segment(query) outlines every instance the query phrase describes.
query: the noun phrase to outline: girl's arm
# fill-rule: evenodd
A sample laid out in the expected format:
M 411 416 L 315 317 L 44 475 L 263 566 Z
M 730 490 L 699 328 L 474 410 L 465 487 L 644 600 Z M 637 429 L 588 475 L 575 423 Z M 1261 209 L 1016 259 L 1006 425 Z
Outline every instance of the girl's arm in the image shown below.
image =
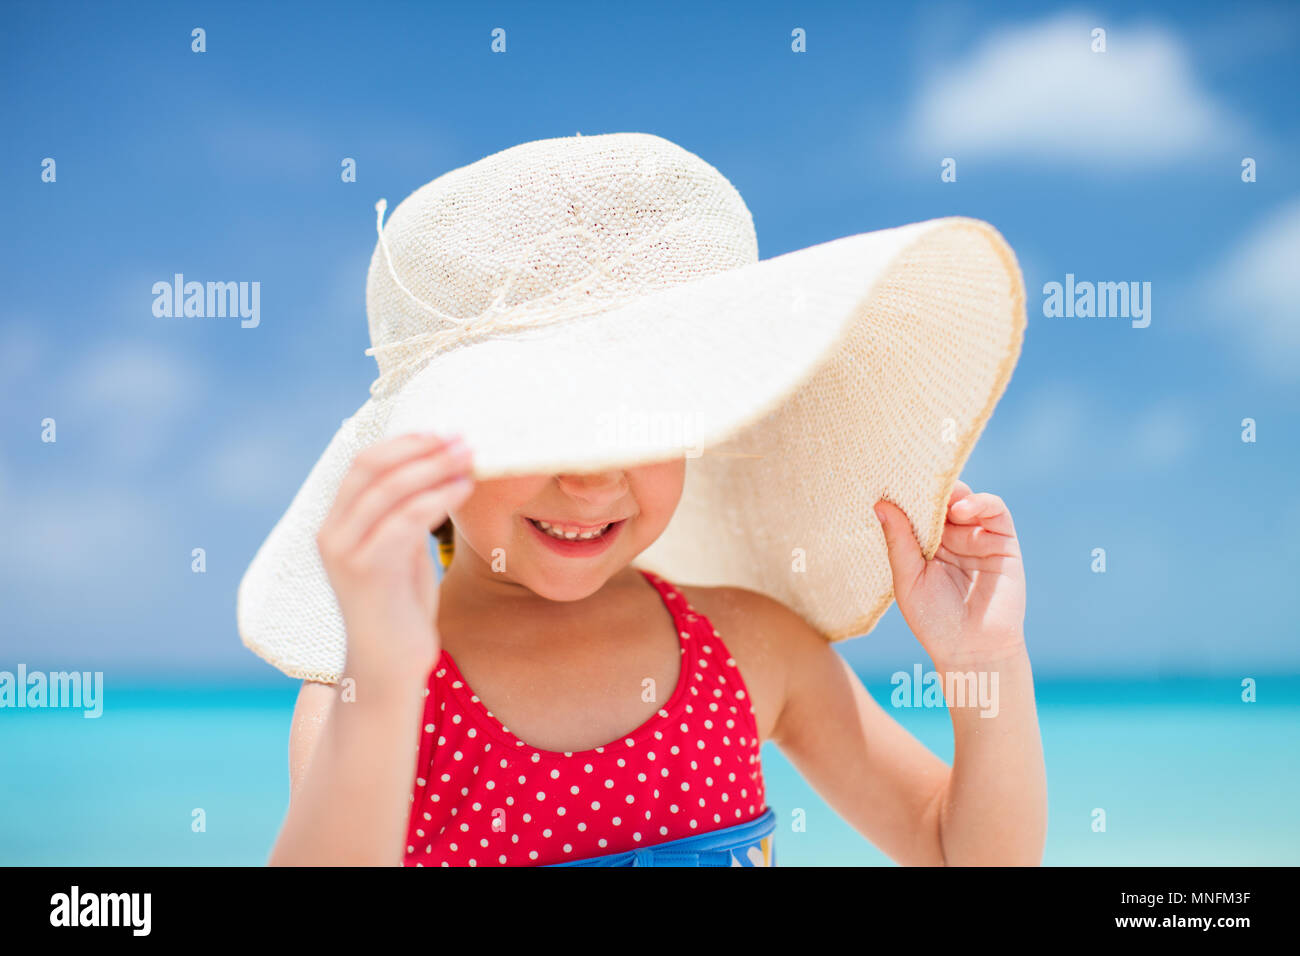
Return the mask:
M 400 865 L 405 844 L 421 712 L 423 707 L 424 674 L 414 671 L 412 677 L 353 702 L 340 701 L 337 687 L 305 681 L 299 694 L 290 737 L 290 809 L 269 860 L 271 865 Z
M 1019 549 L 1009 512 L 996 495 L 975 495 L 959 481 L 951 498 L 941 546 L 933 560 L 925 561 L 905 515 L 891 504 L 879 506 L 900 610 L 940 674 L 954 729 L 954 764 L 950 770 L 877 705 L 845 662 L 797 615 L 775 602 L 760 612 L 780 638 L 788 664 L 783 702 L 772 737 L 820 794 L 852 825 L 898 862 L 914 864 L 1038 864 L 1041 860 L 1046 830 L 1046 783 L 1030 668 L 1023 635 L 1024 581 Z M 976 691 L 963 702 L 948 696 L 958 686 Z
M 471 492 L 469 452 L 430 435 L 412 435 L 381 442 L 361 453 L 343 480 L 334 503 L 316 538 L 322 561 L 339 604 L 347 635 L 345 674 L 349 692 L 344 699 L 329 685 L 304 682 L 295 711 L 290 747 L 291 797 L 289 811 L 269 862 L 287 865 L 401 865 L 427 678 L 438 657 L 440 644 L 436 631 L 438 586 L 429 555 L 428 534 Z
M 871 696 L 847 664 L 819 634 L 783 607 L 765 614 L 787 620 L 782 644 L 789 650 L 786 700 L 771 738 L 814 789 L 848 823 L 898 863 L 906 865 L 1037 865 L 1041 860 L 1046 828 L 1045 778 L 1028 658 L 1024 655 L 967 670 L 998 674 L 997 716 L 985 718 L 978 707 L 948 707 L 954 730 L 954 765 L 950 768 L 893 719 Z

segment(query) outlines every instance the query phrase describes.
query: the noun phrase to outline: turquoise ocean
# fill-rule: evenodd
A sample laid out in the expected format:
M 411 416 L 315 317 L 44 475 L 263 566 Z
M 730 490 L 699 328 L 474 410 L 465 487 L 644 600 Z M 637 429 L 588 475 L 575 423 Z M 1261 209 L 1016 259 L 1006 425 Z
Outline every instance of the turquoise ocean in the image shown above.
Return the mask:
M 105 686 L 103 716 L 89 720 L 76 710 L 0 710 L 0 865 L 259 865 L 265 862 L 287 805 L 287 738 L 297 683 L 275 686 L 224 686 L 172 683 Z M 1240 676 L 1149 681 L 1038 681 L 1037 691 L 1048 772 L 1050 815 L 1045 863 L 1052 865 L 1300 865 L 1300 823 L 1296 811 L 1300 782 L 1300 677 L 1258 677 L 1256 702 L 1243 702 Z M 778 865 L 891 865 L 887 858 L 851 829 L 809 788 L 771 743 L 762 752 L 768 799 L 778 816 L 776 849 Z M 944 709 L 892 708 L 888 681 L 863 676 L 869 690 L 902 724 L 946 761 L 952 757 L 951 725 Z M 1105 811 L 1105 832 L 1094 829 L 1097 809 Z M 201 811 L 203 827 L 195 832 L 196 811 Z

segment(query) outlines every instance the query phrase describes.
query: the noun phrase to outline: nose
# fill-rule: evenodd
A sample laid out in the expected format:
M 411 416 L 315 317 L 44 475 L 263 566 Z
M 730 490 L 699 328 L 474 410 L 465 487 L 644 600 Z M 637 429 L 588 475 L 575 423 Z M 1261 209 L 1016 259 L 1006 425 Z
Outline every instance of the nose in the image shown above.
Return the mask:
M 628 486 L 625 472 L 621 470 L 612 470 L 597 473 L 556 475 L 556 481 L 565 493 L 576 499 L 598 507 L 611 503 L 624 495 L 627 491 Z

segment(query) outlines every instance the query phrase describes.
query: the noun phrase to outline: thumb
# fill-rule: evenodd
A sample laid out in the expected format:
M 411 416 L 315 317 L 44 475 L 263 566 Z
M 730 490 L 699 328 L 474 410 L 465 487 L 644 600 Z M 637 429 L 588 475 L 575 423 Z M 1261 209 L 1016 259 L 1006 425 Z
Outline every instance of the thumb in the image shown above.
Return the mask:
M 896 598 L 904 601 L 917 580 L 923 573 L 927 563 L 912 530 L 910 521 L 902 510 L 892 503 L 882 499 L 873 507 L 880 521 L 886 542 Z

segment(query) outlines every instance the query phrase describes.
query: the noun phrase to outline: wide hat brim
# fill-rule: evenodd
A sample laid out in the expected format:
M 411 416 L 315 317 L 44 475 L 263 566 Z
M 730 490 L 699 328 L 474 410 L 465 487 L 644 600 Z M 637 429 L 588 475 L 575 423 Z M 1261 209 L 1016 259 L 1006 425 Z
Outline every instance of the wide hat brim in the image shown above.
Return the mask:
M 666 289 L 606 312 L 472 342 L 438 355 L 391 397 L 370 400 L 341 427 L 250 565 L 239 587 L 237 620 L 244 644 L 290 676 L 333 683 L 342 675 L 346 646 L 343 624 L 314 539 L 356 454 L 377 440 L 407 431 L 460 432 L 473 450 L 476 478 L 592 471 L 687 456 L 683 498 L 666 531 L 634 564 L 686 585 L 743 587 L 767 594 L 791 608 L 832 641 L 868 632 L 893 600 L 891 573 L 873 503 L 884 497 L 904 509 L 927 558 L 938 550 L 951 489 L 1006 385 L 1019 354 L 1025 323 L 1023 279 L 1013 253 L 994 227 L 974 219 L 947 218 L 842 238 Z

